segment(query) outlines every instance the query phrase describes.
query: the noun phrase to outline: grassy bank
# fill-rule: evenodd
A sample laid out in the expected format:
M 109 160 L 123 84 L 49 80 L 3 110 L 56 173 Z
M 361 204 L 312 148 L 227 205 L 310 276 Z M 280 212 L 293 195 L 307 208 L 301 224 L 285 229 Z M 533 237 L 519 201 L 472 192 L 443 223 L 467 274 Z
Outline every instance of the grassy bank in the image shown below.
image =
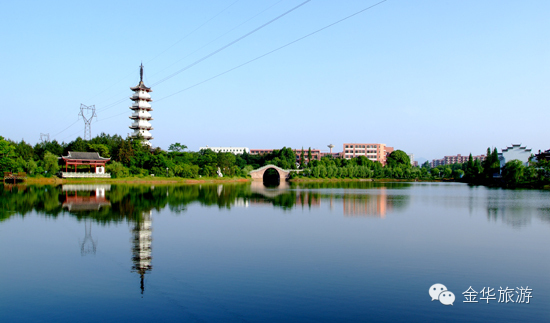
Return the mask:
M 310 182 L 370 182 L 426 182 L 430 182 L 455 181 L 453 180 L 429 179 L 424 179 L 426 180 L 420 179 L 417 180 L 413 179 L 404 179 L 382 178 L 366 178 L 368 179 L 360 178 L 307 178 L 297 178 L 289 180 L 289 182 L 296 182 L 300 183 L 301 182 L 305 183 Z
M 214 183 L 219 183 L 250 182 L 250 179 L 237 177 L 233 178 L 226 178 L 228 177 L 221 178 L 217 177 L 213 178 L 186 179 L 177 177 L 166 178 L 162 177 L 138 177 L 116 178 L 107 179 L 97 178 L 65 179 L 57 178 L 58 177 L 53 178 L 28 178 L 25 182 L 25 184 L 32 185 L 49 185 L 72 184 L 191 184 Z

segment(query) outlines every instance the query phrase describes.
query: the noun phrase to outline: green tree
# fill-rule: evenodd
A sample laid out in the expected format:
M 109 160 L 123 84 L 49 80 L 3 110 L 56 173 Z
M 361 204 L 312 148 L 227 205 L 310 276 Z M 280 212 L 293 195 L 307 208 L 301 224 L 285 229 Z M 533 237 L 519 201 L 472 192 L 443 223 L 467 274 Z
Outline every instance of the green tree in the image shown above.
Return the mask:
M 14 145 L 0 136 L 0 172 L 7 172 L 12 171 L 12 169 L 15 165 L 15 158 L 16 158 Z
M 28 144 L 23 140 L 22 141 L 16 144 L 15 145 L 15 154 L 19 157 L 23 158 L 24 160 L 28 160 L 33 159 L 34 155 L 34 150 L 32 146 Z
M 404 151 L 400 150 L 395 150 L 388 156 L 386 161 L 386 165 L 392 167 L 400 166 L 404 168 L 411 167 L 410 159 L 409 157 Z
M 507 184 L 513 186 L 517 185 L 521 180 L 523 176 L 525 168 L 521 161 L 517 160 L 511 160 L 506 163 L 504 167 L 502 172 L 502 176 L 506 183 Z
M 89 143 L 88 146 L 88 151 L 93 152 L 98 152 L 101 157 L 107 158 L 111 157 L 110 155 L 108 146 L 104 144 L 95 144 Z
M 453 170 L 453 171 L 452 175 L 454 179 L 459 179 L 463 177 L 464 175 L 464 171 L 461 169 L 456 169 L 458 170 Z
M 182 152 L 186 149 L 189 148 L 185 145 L 183 145 L 179 143 L 174 143 L 169 146 L 168 150 L 174 152 Z
M 109 173 L 115 178 L 121 178 L 128 177 L 129 175 L 129 169 L 122 164 L 122 163 L 115 161 L 111 161 L 110 163 L 106 165 L 106 169 L 108 173 Z
M 88 145 L 87 141 L 83 140 L 81 137 L 77 137 L 76 139 L 68 144 L 66 148 L 66 151 L 84 152 L 88 151 Z
M 48 150 L 45 154 L 44 159 L 44 170 L 47 171 L 47 175 L 48 177 L 56 174 L 59 170 L 58 157 L 50 152 Z
M 127 139 L 122 141 L 119 150 L 118 148 L 118 152 L 116 160 L 122 163 L 127 166 L 131 166 L 130 165 L 135 153 L 130 139 Z
M 423 168 L 428 170 L 432 167 L 431 166 L 429 161 L 425 161 L 422 165 L 421 168 Z
M 488 149 L 487 147 L 487 156 L 483 163 L 482 162 L 483 170 L 483 174 L 486 180 L 487 179 L 492 179 L 494 174 L 499 173 L 500 173 L 500 162 L 498 158 L 498 153 L 496 148 L 491 152 L 490 146 Z

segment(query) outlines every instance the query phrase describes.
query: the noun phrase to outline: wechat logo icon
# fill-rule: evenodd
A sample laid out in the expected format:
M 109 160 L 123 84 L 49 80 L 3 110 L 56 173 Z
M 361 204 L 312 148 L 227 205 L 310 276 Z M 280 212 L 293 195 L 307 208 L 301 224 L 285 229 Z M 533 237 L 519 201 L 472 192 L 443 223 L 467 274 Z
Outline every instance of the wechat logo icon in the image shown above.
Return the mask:
M 429 294 L 432 299 L 433 300 L 431 301 L 438 300 L 444 305 L 453 305 L 453 304 L 455 300 L 455 296 L 452 292 L 448 291 L 446 287 L 442 284 L 433 284 L 429 289 Z

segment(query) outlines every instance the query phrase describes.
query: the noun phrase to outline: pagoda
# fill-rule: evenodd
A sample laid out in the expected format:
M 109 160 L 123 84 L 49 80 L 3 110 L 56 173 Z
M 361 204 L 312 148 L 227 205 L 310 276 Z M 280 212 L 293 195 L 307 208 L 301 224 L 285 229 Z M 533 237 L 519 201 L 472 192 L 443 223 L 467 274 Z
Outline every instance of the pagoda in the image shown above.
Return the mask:
M 141 63 L 140 68 L 140 81 L 138 85 L 130 88 L 134 93 L 130 99 L 134 102 L 130 108 L 134 112 L 129 118 L 133 120 L 133 123 L 128 127 L 135 131 L 129 136 L 134 138 L 141 137 L 144 145 L 152 146 L 150 142 L 153 138 L 149 131 L 153 129 L 149 121 L 153 120 L 149 112 L 153 110 L 150 103 L 152 100 L 149 92 L 152 92 L 151 88 L 145 86 L 143 82 L 143 66 Z

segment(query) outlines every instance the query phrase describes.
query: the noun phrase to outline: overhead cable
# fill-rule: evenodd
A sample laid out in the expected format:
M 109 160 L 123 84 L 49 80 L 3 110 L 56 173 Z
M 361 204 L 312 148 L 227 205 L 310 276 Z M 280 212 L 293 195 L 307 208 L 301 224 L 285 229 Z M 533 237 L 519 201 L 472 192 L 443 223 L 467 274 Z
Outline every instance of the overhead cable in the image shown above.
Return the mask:
M 258 31 L 272 23 L 288 14 L 302 6 L 311 1 L 312 0 L 307 0 L 278 16 L 258 27 L 253 30 L 220 48 L 209 54 L 194 62 L 187 66 L 164 78 L 151 85 L 154 86 L 166 81 L 167 80 L 194 66 L 203 61 L 222 51 Z
M 325 26 L 317 30 L 279 47 L 259 56 L 246 62 L 232 68 L 195 84 L 169 95 L 159 99 L 154 100 L 158 102 L 165 99 L 185 91 L 209 81 L 216 78 L 228 73 L 239 68 L 262 58 L 266 56 L 289 46 L 295 43 L 313 35 L 333 26 L 350 18 L 355 16 L 376 6 L 388 0 L 384 0 L 377 3 L 352 14 L 335 22 Z

